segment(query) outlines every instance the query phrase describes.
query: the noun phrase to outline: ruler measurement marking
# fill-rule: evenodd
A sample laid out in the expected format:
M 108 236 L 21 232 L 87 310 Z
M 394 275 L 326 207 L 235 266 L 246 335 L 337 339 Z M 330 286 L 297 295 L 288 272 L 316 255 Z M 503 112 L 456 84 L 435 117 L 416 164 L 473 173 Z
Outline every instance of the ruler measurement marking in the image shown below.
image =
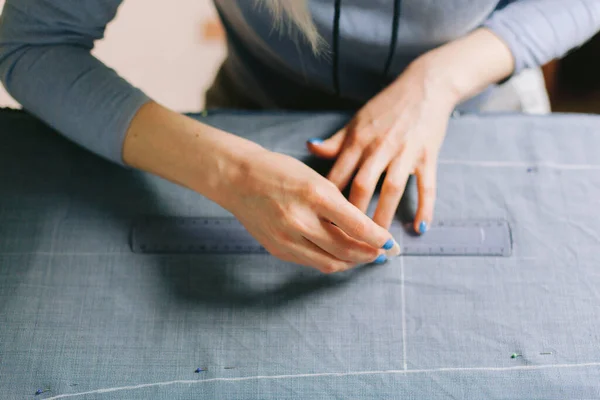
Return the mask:
M 266 254 L 266 250 L 248 233 L 240 222 L 231 217 L 213 218 L 191 217 L 165 217 L 155 216 L 136 221 L 133 230 L 131 248 L 135 253 L 198 254 Z M 408 232 L 406 227 L 397 222 L 392 225 L 391 231 L 401 244 L 405 256 L 510 256 L 512 251 L 510 227 L 505 220 L 453 220 L 434 223 L 427 234 L 420 237 Z

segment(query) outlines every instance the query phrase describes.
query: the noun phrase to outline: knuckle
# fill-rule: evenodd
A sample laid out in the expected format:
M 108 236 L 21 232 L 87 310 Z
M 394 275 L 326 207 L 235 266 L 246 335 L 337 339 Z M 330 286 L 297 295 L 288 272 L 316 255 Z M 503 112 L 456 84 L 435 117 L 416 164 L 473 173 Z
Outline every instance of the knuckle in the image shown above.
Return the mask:
M 323 184 L 316 184 L 310 189 L 309 193 L 309 200 L 318 208 L 326 207 L 331 204 L 335 203 L 337 196 L 341 195 L 339 190 L 337 186 L 332 182 L 328 180 L 324 180 Z
M 302 226 L 301 214 L 299 209 L 294 206 L 290 206 L 283 215 L 279 216 L 280 218 L 280 227 L 278 230 L 279 236 L 286 240 L 291 239 L 291 235 L 296 232 L 300 230 Z
M 365 195 L 369 193 L 370 189 L 370 184 L 366 179 L 359 177 L 354 181 L 353 186 L 353 190 L 359 195 Z
M 307 199 L 312 202 L 320 203 L 324 200 L 323 190 L 320 185 L 319 185 L 314 182 L 310 181 L 303 185 L 301 190 L 303 197 Z
M 341 266 L 336 263 L 330 263 L 326 264 L 321 267 L 321 271 L 326 274 L 333 274 L 340 271 L 341 270 Z
M 339 189 L 336 185 L 336 184 L 329 180 L 326 180 L 325 183 L 323 192 L 325 195 L 325 192 L 327 196 L 331 196 L 330 193 L 339 193 Z
M 377 258 L 379 254 L 379 250 L 374 248 L 369 248 L 362 253 L 364 259 L 360 261 L 364 261 L 369 262 Z
M 352 224 L 350 235 L 357 237 L 362 237 L 366 235 L 367 229 L 366 223 L 365 223 L 361 221 L 357 221 Z
M 346 262 L 341 262 L 339 266 L 338 267 L 337 272 L 342 272 L 352 268 L 354 265 L 354 263 Z
M 376 145 L 378 148 L 382 148 L 397 147 L 397 137 L 392 130 L 387 130 L 384 134 L 380 135 L 376 140 Z
M 276 239 L 279 244 L 284 246 L 294 241 L 294 238 L 292 232 L 297 232 L 299 229 L 299 225 L 296 219 L 288 217 L 285 222 L 286 230 L 279 231 L 276 235 Z
M 340 246 L 338 246 L 335 250 L 335 251 L 334 255 L 342 260 L 351 260 L 356 258 L 356 254 L 350 249 L 346 247 Z
M 370 142 L 369 138 L 364 129 L 358 129 L 354 131 L 353 131 L 348 140 L 349 145 L 352 147 L 362 149 L 366 147 L 369 143 Z
M 401 193 L 404 189 L 405 183 L 397 179 L 388 179 L 386 182 L 386 189 L 395 194 Z
M 279 203 L 274 203 L 272 207 L 271 206 L 271 210 L 275 216 L 276 220 L 282 221 L 286 219 L 286 217 L 289 213 L 289 210 L 281 204 Z
M 303 225 L 302 222 L 298 216 L 294 215 L 288 217 L 287 224 L 293 231 L 298 231 L 302 230 Z

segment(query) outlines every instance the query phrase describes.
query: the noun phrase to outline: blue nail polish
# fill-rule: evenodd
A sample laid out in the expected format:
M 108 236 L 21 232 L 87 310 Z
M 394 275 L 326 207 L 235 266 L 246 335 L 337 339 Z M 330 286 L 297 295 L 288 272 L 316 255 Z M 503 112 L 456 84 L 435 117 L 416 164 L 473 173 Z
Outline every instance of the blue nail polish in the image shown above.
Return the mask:
M 421 221 L 419 225 L 419 233 L 423 234 L 427 231 L 428 227 L 426 222 L 425 221 Z
M 382 247 L 382 249 L 386 250 L 390 250 L 394 245 L 394 241 L 393 239 L 389 239 Z
M 323 143 L 323 140 L 318 138 L 308 139 L 308 143 L 315 145 L 319 145 Z
M 387 258 L 385 254 L 381 254 L 372 262 L 375 264 L 382 264 L 386 262 L 387 260 Z

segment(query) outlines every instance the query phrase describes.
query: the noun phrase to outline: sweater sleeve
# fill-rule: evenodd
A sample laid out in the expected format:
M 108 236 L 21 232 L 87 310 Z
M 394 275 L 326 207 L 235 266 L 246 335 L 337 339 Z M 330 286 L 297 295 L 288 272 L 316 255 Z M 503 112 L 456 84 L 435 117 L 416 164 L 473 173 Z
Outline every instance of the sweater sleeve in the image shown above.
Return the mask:
M 120 77 L 112 70 L 91 55 L 95 40 L 103 38 L 106 24 L 113 19 L 122 0 L 7 0 L 0 21 L 0 78 L 9 93 L 27 110 L 70 139 L 91 151 L 122 165 L 122 148 L 126 132 L 133 117 L 139 108 L 149 100 L 147 96 Z
M 513 0 L 508 6 L 493 13 L 484 25 L 504 40 L 509 47 L 515 60 L 515 74 L 524 69 L 540 66 L 555 58 L 561 57 L 571 50 L 583 44 L 600 30 L 600 0 Z

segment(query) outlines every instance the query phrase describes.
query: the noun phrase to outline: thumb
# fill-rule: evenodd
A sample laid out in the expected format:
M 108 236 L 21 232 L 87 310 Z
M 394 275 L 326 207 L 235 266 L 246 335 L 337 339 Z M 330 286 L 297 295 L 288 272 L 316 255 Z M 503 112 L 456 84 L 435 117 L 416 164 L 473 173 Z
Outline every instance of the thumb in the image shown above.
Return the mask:
M 316 156 L 321 158 L 330 159 L 336 158 L 340 152 L 345 139 L 347 130 L 343 128 L 328 139 L 323 141 L 323 140 L 317 138 L 308 140 L 307 142 L 307 146 L 310 152 Z

